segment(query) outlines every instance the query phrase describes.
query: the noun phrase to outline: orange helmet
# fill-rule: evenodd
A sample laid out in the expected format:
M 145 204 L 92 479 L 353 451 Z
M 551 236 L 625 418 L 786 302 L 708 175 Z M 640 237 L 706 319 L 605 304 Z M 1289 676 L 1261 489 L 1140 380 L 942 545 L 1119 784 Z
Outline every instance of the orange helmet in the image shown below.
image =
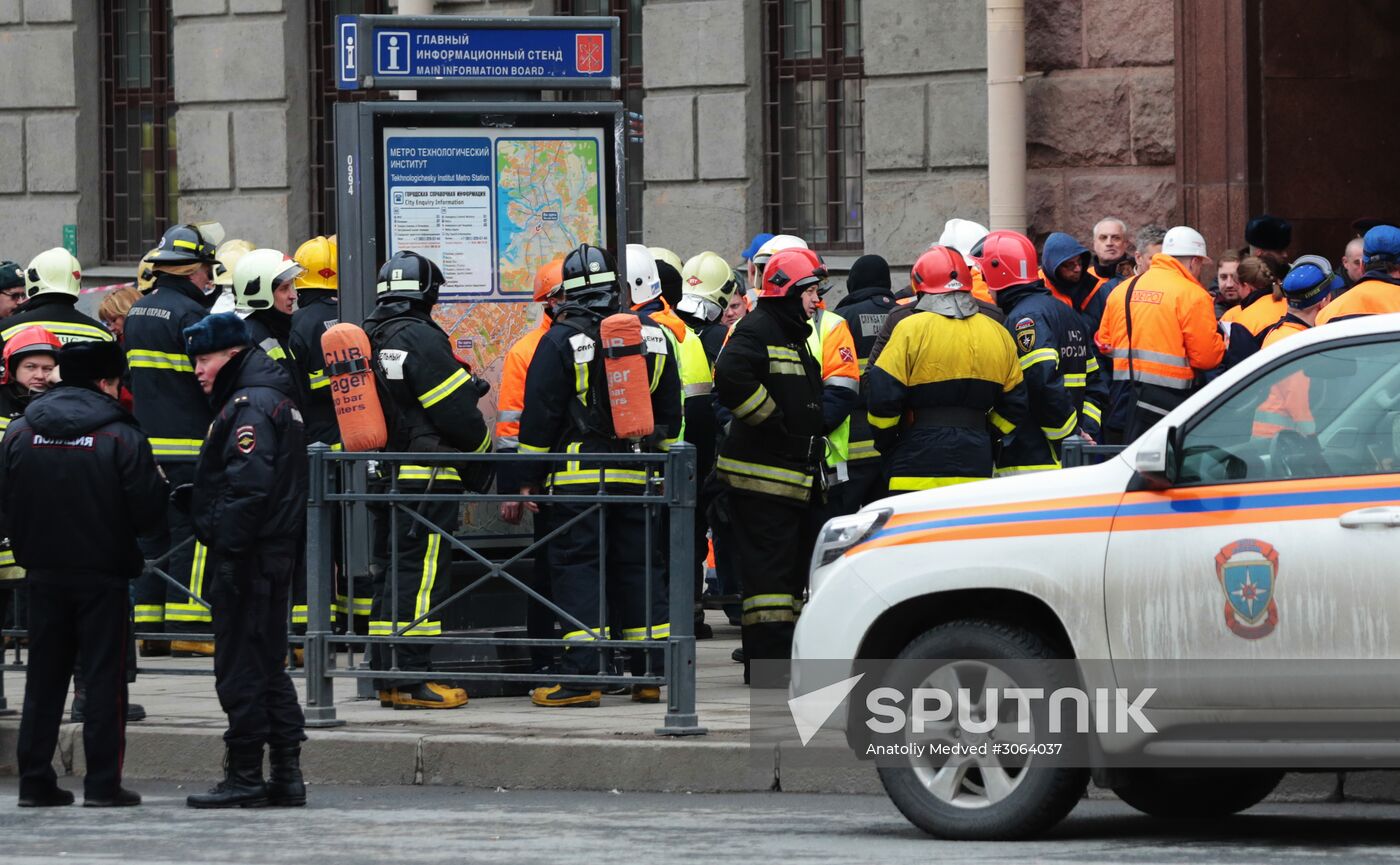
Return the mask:
M 762 282 L 758 294 L 759 298 L 776 298 L 800 294 L 810 286 L 820 286 L 827 278 L 828 272 L 820 256 L 812 250 L 803 248 L 788 248 L 774 253 L 764 266 Z
M 1038 259 L 1034 246 L 1024 234 L 1007 230 L 998 230 L 990 233 L 972 249 L 970 254 L 986 282 L 988 289 L 995 292 L 1012 286 L 1030 283 L 1037 279 Z
M 562 267 L 563 257 L 557 257 L 544 265 L 536 272 L 533 287 L 533 297 L 536 302 L 542 302 L 561 288 L 563 281 Z
M 11 371 L 17 362 L 23 357 L 30 354 L 43 353 L 53 355 L 56 361 L 61 344 L 55 335 L 42 327 L 36 325 L 23 328 L 5 343 L 3 354 L 4 371 L 0 376 L 0 384 L 8 383 L 12 380 Z
M 918 258 L 910 274 L 911 286 L 916 293 L 929 294 L 942 294 L 960 291 L 970 292 L 972 288 L 971 271 L 960 253 L 950 247 L 933 245 Z

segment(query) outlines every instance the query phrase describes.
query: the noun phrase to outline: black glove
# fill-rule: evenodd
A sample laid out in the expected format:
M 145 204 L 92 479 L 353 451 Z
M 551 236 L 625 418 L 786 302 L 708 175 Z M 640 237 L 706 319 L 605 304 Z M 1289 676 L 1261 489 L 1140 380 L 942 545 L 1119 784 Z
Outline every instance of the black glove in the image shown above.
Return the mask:
M 186 483 L 173 487 L 170 493 L 170 501 L 175 508 L 182 513 L 190 514 L 192 506 L 193 484 Z

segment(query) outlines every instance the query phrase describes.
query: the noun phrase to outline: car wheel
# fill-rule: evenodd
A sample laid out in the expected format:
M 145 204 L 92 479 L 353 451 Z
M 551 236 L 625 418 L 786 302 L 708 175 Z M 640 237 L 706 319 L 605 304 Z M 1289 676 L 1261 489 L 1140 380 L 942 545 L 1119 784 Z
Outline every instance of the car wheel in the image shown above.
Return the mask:
M 891 800 L 912 823 L 936 837 L 964 840 L 1013 840 L 1038 835 L 1063 819 L 1083 795 L 1090 775 L 1087 769 L 1045 764 L 1044 757 L 928 756 L 909 756 L 905 764 L 880 766 L 879 776 Z M 992 621 L 964 620 L 937 626 L 915 639 L 899 654 L 900 659 L 953 659 L 929 673 L 918 686 L 940 688 L 950 693 L 967 686 L 973 698 L 972 715 L 985 703 L 985 690 L 995 686 L 1000 689 L 1018 686 L 1016 670 L 1033 670 L 1038 688 L 1053 683 L 1071 687 L 1060 665 L 1035 663 L 1059 657 L 1039 636 L 1020 628 Z M 930 737 L 963 735 L 951 722 Z M 1004 726 L 1000 722 L 988 738 L 1001 736 Z M 1012 673 L 992 662 L 1006 660 Z M 1005 738 L 1017 738 L 1013 730 Z M 1003 716 L 1009 730 L 1014 726 Z
M 1127 781 L 1112 788 L 1119 798 L 1139 811 L 1158 817 L 1196 819 L 1226 817 L 1247 809 L 1264 800 L 1275 788 L 1283 777 L 1284 772 L 1268 770 L 1138 769 L 1127 773 Z

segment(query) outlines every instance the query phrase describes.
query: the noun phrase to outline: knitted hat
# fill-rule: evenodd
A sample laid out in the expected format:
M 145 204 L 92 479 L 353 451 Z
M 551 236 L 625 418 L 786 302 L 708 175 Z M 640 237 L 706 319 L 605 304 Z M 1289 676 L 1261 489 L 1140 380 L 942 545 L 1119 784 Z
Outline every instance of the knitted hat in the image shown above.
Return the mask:
M 250 335 L 246 323 L 234 313 L 220 313 L 208 316 L 183 331 L 187 354 L 192 357 L 208 354 L 231 348 L 248 346 L 250 339 Z

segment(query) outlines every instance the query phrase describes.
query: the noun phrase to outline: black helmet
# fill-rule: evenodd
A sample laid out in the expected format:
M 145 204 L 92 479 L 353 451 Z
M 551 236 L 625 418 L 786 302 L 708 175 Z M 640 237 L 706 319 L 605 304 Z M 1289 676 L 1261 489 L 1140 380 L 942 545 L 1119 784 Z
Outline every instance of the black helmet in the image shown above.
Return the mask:
M 144 260 L 157 267 L 164 264 L 171 265 L 203 264 L 212 265 L 216 262 L 215 254 L 216 244 L 202 234 L 199 228 L 191 224 L 174 225 L 164 233 L 156 248 Z
M 604 249 L 586 244 L 581 244 L 565 256 L 562 266 L 562 288 L 567 302 L 578 303 L 592 310 L 616 309 L 620 301 L 620 288 L 614 258 Z
M 0 263 L 0 292 L 7 291 L 17 288 L 26 288 L 25 275 L 21 266 L 15 262 L 7 260 Z
M 376 288 L 378 301 L 397 299 L 420 301 L 431 305 L 437 302 L 440 287 L 446 282 L 443 272 L 433 261 L 418 253 L 404 250 L 394 254 L 379 270 Z

